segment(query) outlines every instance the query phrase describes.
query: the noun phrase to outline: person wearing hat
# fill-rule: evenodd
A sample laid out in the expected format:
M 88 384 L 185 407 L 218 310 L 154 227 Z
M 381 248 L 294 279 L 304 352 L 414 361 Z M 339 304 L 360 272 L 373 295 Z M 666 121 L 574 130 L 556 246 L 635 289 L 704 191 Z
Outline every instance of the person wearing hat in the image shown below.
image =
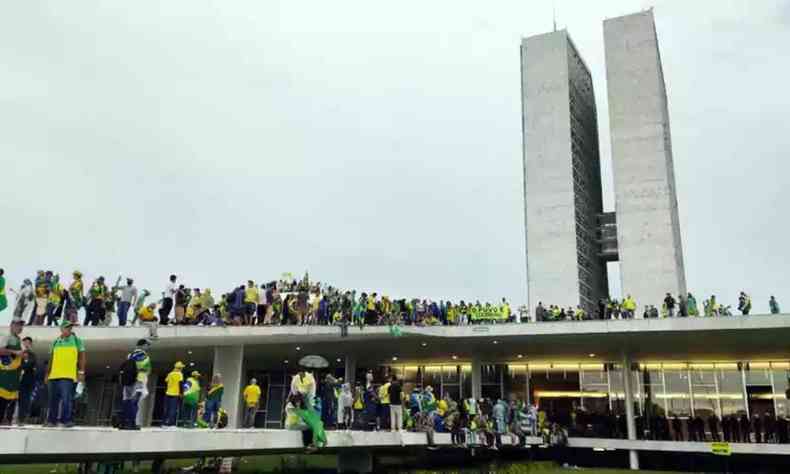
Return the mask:
M 19 395 L 19 384 L 21 373 L 23 351 L 20 335 L 23 329 L 24 323 L 21 319 L 13 320 L 9 328 L 9 335 L 0 337 L 0 424 L 3 424 L 7 417 L 9 424 L 13 415 L 13 406 L 18 399 Z
M 64 427 L 69 428 L 74 426 L 72 418 L 74 393 L 77 382 L 84 382 L 85 378 L 86 358 L 86 350 L 83 342 L 73 331 L 73 322 L 65 320 L 60 323 L 61 334 L 54 342 L 52 348 L 49 369 L 45 377 L 45 381 L 48 385 L 49 401 L 48 421 L 45 426 L 53 426 L 57 423 L 61 423 Z
M 174 365 L 174 369 L 168 374 L 165 380 L 166 388 L 164 404 L 164 414 L 162 426 L 171 427 L 176 425 L 177 416 L 179 407 L 179 401 L 183 393 L 183 383 L 184 379 L 182 370 L 185 366 L 181 361 L 177 361 Z
M 127 360 L 129 364 L 133 363 L 136 370 L 136 376 L 123 385 L 122 402 L 123 406 L 122 415 L 122 420 L 119 429 L 126 430 L 139 430 L 141 424 L 138 419 L 138 410 L 140 401 L 148 395 L 148 378 L 151 372 L 151 362 L 148 352 L 150 348 L 150 342 L 146 339 L 139 339 L 135 349 L 128 355 Z
M 197 411 L 200 401 L 200 394 L 201 392 L 200 381 L 201 374 L 197 371 L 193 371 L 184 384 L 183 392 L 182 421 L 182 426 L 186 428 L 194 428 L 196 425 L 196 419 Z
M 77 313 L 79 308 L 83 306 L 84 302 L 82 274 L 80 271 L 73 271 L 73 280 L 68 289 L 68 294 L 65 305 L 65 318 L 73 323 L 77 324 L 78 318 Z

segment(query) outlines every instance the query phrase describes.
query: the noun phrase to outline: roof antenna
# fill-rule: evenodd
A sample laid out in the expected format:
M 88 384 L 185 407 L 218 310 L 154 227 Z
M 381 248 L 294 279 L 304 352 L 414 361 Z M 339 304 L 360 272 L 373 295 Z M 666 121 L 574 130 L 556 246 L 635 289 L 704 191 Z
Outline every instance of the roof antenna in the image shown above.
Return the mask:
M 556 12 L 556 2 L 554 1 L 552 2 L 553 16 L 553 31 L 555 32 L 557 31 Z

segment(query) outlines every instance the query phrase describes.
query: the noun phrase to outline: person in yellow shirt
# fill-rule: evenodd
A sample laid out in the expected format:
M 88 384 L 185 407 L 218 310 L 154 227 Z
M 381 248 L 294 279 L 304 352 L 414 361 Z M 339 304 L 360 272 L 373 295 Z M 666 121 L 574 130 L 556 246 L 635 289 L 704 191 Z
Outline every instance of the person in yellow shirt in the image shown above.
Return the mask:
M 259 298 L 259 292 L 253 280 L 248 280 L 248 285 L 244 292 L 244 325 L 250 325 L 254 316 L 255 315 Z
M 256 413 L 260 404 L 261 391 L 256 379 L 252 378 L 249 384 L 245 388 L 243 392 L 243 397 L 245 404 L 245 411 L 243 425 L 244 428 L 254 428 Z
M 141 326 L 149 328 L 149 334 L 151 338 L 157 338 L 158 321 L 156 315 L 155 316 L 156 303 L 150 303 L 150 304 L 139 309 L 137 313 L 137 317 L 140 321 Z
M 58 323 L 63 309 L 61 305 L 62 300 L 63 288 L 58 279 L 56 278 L 51 287 L 48 299 L 47 310 L 47 326 L 57 325 Z
M 379 404 L 379 428 L 385 430 L 390 430 L 390 398 L 389 389 L 392 384 L 388 381 L 381 385 L 378 390 Z
M 175 426 L 177 418 L 179 403 L 183 390 L 183 384 L 184 379 L 183 372 L 184 364 L 179 361 L 175 363 L 174 368 L 167 376 L 165 380 L 166 385 L 165 402 L 165 412 L 163 420 L 163 426 Z
M 45 381 L 48 385 L 49 401 L 49 408 L 47 426 L 54 426 L 59 423 L 68 428 L 73 427 L 72 411 L 76 382 L 84 383 L 86 366 L 86 350 L 82 341 L 72 330 L 73 323 L 65 319 L 60 325 L 61 335 L 54 341 L 50 355 L 50 363 L 49 370 L 45 377 Z

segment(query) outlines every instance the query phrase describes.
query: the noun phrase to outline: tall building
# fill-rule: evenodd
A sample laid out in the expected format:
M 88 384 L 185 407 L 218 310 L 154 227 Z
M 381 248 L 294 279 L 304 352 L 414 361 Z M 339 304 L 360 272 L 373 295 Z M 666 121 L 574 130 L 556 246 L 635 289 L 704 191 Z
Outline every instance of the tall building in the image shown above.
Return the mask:
M 591 74 L 566 31 L 562 30 L 522 39 L 521 49 L 523 152 L 528 289 L 529 306 L 533 308 L 540 302 L 566 307 L 580 304 L 590 312 L 598 299 L 608 295 L 607 273 L 597 238 L 598 221 L 602 212 L 602 200 L 596 108 Z
M 659 303 L 666 292 L 676 295 L 686 293 L 686 287 L 675 183 L 666 92 L 652 9 L 649 10 L 604 21 L 604 34 L 616 212 L 618 249 L 623 293 L 633 295 L 639 304 Z

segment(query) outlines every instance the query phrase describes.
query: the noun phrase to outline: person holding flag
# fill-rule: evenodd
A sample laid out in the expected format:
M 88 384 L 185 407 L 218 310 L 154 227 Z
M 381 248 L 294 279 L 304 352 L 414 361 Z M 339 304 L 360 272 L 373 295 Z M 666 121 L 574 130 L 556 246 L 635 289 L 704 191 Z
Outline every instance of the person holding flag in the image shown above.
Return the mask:
M 4 269 L 0 268 L 0 313 L 8 307 L 7 299 L 5 292 L 6 281 L 4 275 Z

